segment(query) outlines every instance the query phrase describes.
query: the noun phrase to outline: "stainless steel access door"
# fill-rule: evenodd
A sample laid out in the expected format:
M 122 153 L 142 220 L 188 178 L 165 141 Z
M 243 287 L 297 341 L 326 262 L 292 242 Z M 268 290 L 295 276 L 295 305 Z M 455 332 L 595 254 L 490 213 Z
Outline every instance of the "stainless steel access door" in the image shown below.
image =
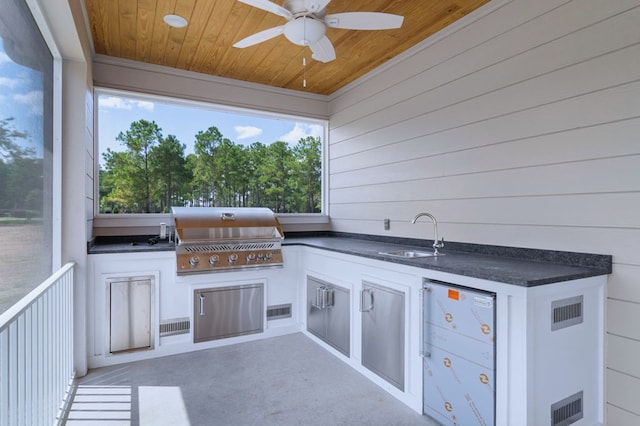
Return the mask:
M 380 376 L 401 390 L 404 390 L 404 340 L 405 308 L 404 293 L 385 287 L 362 281 L 363 287 L 361 292 L 360 309 L 362 313 L 362 365 Z
M 244 285 L 196 290 L 194 294 L 194 342 L 204 341 L 262 332 L 265 314 L 263 296 L 263 284 Z
M 153 277 L 129 277 L 112 279 L 107 282 L 108 299 L 109 353 L 115 353 L 125 351 L 148 349 L 152 348 L 152 321 L 153 305 L 152 301 Z
M 350 292 L 346 289 L 333 285 L 312 277 L 307 277 L 307 330 L 323 340 L 347 356 L 350 356 Z

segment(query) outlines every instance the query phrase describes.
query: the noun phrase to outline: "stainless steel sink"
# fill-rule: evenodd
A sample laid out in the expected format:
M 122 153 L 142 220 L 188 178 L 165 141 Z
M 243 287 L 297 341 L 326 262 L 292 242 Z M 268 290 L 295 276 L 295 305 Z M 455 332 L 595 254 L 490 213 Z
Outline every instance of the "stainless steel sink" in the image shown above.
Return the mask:
M 408 258 L 415 258 L 435 256 L 433 252 L 422 251 L 416 250 L 397 250 L 399 251 L 379 252 L 379 254 L 393 257 Z

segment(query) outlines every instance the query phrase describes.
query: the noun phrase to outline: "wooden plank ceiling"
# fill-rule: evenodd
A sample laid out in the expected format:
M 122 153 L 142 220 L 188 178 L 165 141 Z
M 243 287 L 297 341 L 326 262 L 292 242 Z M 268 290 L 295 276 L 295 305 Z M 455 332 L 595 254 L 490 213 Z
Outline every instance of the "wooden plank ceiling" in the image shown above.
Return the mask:
M 327 63 L 314 61 L 308 48 L 292 44 L 283 36 L 243 49 L 232 47 L 234 43 L 256 32 L 287 23 L 284 18 L 234 0 L 84 0 L 96 54 L 133 60 L 218 76 L 325 95 L 332 93 L 488 2 L 487 0 L 331 0 L 326 9 L 328 14 L 365 11 L 392 13 L 405 16 L 401 29 L 374 31 L 362 31 L 327 28 L 327 35 L 334 45 L 337 59 Z M 190 24 L 183 28 L 172 28 L 162 20 L 166 14 L 175 14 L 186 18 Z M 303 68 L 303 56 L 307 65 Z M 304 77 L 308 84 L 303 87 Z

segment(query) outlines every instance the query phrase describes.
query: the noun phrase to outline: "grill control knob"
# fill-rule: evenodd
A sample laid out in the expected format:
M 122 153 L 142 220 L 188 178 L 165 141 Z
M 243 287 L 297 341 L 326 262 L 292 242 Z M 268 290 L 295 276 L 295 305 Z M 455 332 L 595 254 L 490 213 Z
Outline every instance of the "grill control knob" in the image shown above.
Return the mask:
M 234 254 L 229 255 L 228 258 L 229 263 L 234 263 L 238 261 L 238 255 L 234 253 Z
M 257 259 L 261 261 L 262 259 L 263 261 L 264 255 L 263 253 L 262 253 L 258 253 L 257 258 Z
M 212 266 L 213 265 L 219 262 L 219 256 L 217 255 L 212 255 L 211 257 L 210 255 L 209 262 Z
M 269 261 L 272 257 L 272 253 L 270 252 L 266 252 L 264 255 L 265 260 Z
M 189 261 L 189 263 L 192 265 L 190 266 L 195 266 L 199 264 L 200 260 L 198 256 L 192 256 Z
M 249 262 L 254 261 L 256 259 L 256 255 L 253 253 L 251 253 L 246 256 L 246 260 Z

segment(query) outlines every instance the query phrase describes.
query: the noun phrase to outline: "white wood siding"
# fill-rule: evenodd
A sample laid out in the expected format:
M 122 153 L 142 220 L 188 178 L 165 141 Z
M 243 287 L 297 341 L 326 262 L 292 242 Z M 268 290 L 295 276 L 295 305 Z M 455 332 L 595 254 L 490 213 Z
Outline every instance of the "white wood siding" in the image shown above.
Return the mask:
M 428 210 L 439 219 L 441 234 L 448 240 L 489 244 L 613 254 L 614 270 L 608 282 L 606 387 L 607 423 L 615 426 L 640 424 L 640 236 L 640 0 L 543 0 L 539 1 L 513 0 L 497 6 L 491 13 L 442 38 L 429 42 L 398 64 L 358 82 L 330 98 L 330 212 L 333 231 L 432 238 L 430 223 L 410 224 L 415 213 Z M 391 219 L 391 231 L 382 230 L 385 217 Z

